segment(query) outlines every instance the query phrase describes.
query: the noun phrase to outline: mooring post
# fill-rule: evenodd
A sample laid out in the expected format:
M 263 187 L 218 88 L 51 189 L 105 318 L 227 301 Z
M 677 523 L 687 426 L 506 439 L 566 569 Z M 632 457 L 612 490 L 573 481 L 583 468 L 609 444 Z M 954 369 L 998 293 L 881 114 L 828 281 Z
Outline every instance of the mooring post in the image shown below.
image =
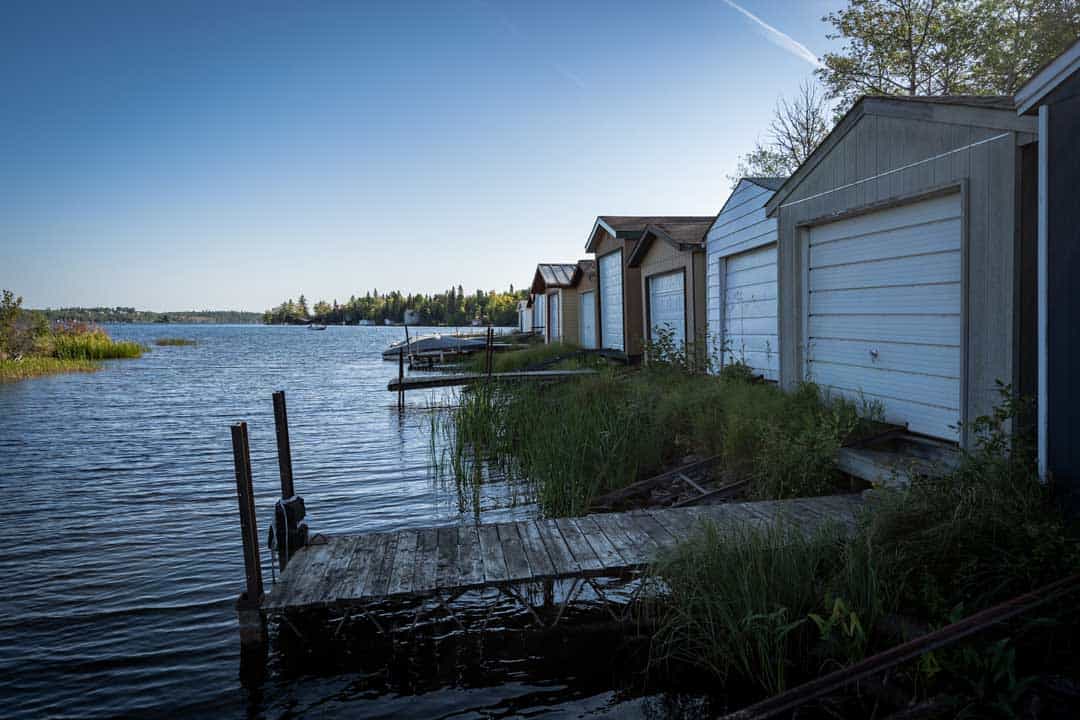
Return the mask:
M 233 425 L 231 429 L 235 472 L 245 568 L 246 589 L 237 600 L 237 607 L 242 651 L 246 653 L 254 652 L 264 652 L 266 647 L 266 619 L 261 607 L 263 596 L 263 586 L 254 500 L 247 423 L 241 422 Z
M 274 532 L 278 554 L 279 569 L 283 570 L 293 555 L 308 543 L 308 527 L 304 521 L 306 510 L 303 498 L 296 495 L 292 470 L 291 453 L 285 395 L 284 391 L 273 392 L 273 399 L 279 468 L 281 485 L 281 498 L 275 505 Z
M 404 409 L 404 388 L 403 384 L 404 376 L 404 351 L 402 348 L 399 353 L 398 402 L 398 409 Z

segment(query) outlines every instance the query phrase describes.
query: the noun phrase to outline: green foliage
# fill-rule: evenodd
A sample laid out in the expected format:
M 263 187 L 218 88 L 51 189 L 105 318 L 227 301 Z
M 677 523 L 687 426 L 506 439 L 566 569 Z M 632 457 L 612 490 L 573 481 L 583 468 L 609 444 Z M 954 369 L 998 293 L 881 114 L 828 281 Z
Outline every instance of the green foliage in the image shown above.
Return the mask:
M 823 18 L 833 27 L 829 38 L 843 40 L 842 50 L 822 56 L 823 67 L 816 72 L 834 98 L 841 99 L 840 112 L 849 108 L 860 95 L 928 95 L 973 94 L 1012 95 L 1036 70 L 1066 48 L 1080 33 L 1080 5 L 1074 0 L 849 0 L 847 6 Z
M 86 360 L 70 360 L 51 357 L 43 357 L 34 356 L 22 358 L 18 360 L 6 359 L 0 359 L 0 383 L 19 381 L 47 375 L 69 372 L 92 372 L 100 369 L 101 365 L 95 362 Z
M 38 310 L 48 322 L 76 322 L 102 324 L 148 323 L 161 324 L 175 323 L 180 324 L 251 324 L 260 322 L 262 315 L 258 313 L 224 310 L 185 311 L 161 313 L 117 306 L 118 307 L 96 307 L 90 308 L 76 307 Z
M 69 360 L 85 360 L 90 361 L 112 359 L 137 358 L 142 355 L 143 347 L 138 343 L 130 341 L 114 341 L 104 330 L 95 327 L 73 326 L 60 326 L 52 339 L 54 357 Z
M 419 294 L 404 294 L 397 290 L 384 294 L 375 289 L 360 297 L 353 296 L 340 306 L 336 299 L 331 303 L 321 300 L 315 303 L 313 314 L 308 311 L 306 300 L 302 295 L 296 303 L 291 299 L 263 313 L 263 322 L 267 324 L 295 324 L 313 322 L 332 324 L 355 324 L 363 320 L 381 324 L 385 321 L 402 322 L 406 309 L 419 313 L 419 323 L 425 325 L 467 326 L 475 319 L 481 319 L 486 324 L 501 326 L 516 326 L 518 322 L 518 301 L 527 297 L 526 291 L 515 291 L 512 286 L 505 292 L 475 290 L 474 294 L 466 295 L 460 285 L 445 292 L 432 295 Z
M 1016 670 L 1016 651 L 1011 639 L 1007 636 L 995 642 L 963 647 L 949 653 L 943 653 L 943 668 L 958 686 L 948 697 L 958 720 L 981 720 L 987 718 L 998 718 L 1005 720 L 1021 717 L 1021 700 L 1034 681 L 1034 677 L 1018 678 Z
M 193 346 L 197 344 L 195 340 L 186 338 L 170 337 L 158 338 L 154 340 L 154 344 L 158 346 Z
M 830 605 L 822 594 L 822 578 L 840 577 L 848 556 L 840 551 L 844 541 L 838 528 L 827 527 L 809 535 L 785 523 L 766 527 L 740 526 L 724 530 L 705 522 L 692 538 L 661 559 L 651 572 L 667 589 L 653 608 L 657 621 L 652 650 L 653 662 L 678 662 L 709 670 L 723 683 L 735 677 L 771 694 L 778 693 L 814 669 L 839 634 L 843 636 L 838 657 L 843 662 L 849 654 L 857 654 L 866 640 L 862 622 L 877 620 L 875 611 L 858 607 L 837 595 Z M 876 586 L 868 592 L 882 597 L 887 590 Z M 826 635 L 827 644 L 814 643 Z M 860 589 L 858 595 L 867 595 L 868 589 Z
M 523 349 L 506 352 L 499 352 L 494 355 L 493 372 L 517 371 L 541 365 L 554 369 L 564 369 L 592 364 L 583 362 L 578 358 L 568 359 L 580 350 L 577 346 L 569 343 L 555 342 L 551 343 L 538 343 Z M 485 358 L 483 353 L 474 353 L 464 364 L 467 371 L 480 372 L 485 369 Z M 564 362 L 557 362 L 552 365 L 547 364 L 560 358 L 569 358 Z
M 498 476 L 524 483 L 549 517 L 582 514 L 594 497 L 656 473 L 692 454 L 703 457 L 719 455 L 726 470 L 751 478 L 751 492 L 759 498 L 828 493 L 836 488 L 835 454 L 844 433 L 859 421 L 853 405 L 841 401 L 825 402 L 812 384 L 791 395 L 772 385 L 745 382 L 740 376 L 725 378 L 687 373 L 677 364 L 653 361 L 646 370 L 626 373 L 599 366 L 600 374 L 545 387 L 526 385 L 473 388 L 462 394 L 460 406 L 441 417 L 452 468 L 461 489 L 486 478 L 477 466 L 498 466 Z

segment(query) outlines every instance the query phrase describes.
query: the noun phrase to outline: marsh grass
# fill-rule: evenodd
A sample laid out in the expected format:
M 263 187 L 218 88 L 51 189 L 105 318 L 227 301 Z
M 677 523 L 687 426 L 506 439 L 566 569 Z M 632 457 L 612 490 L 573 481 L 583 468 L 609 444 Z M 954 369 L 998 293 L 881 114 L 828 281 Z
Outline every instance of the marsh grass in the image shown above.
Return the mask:
M 194 346 L 198 344 L 195 340 L 186 338 L 173 338 L 158 338 L 154 340 L 154 344 L 158 346 Z
M 707 525 L 653 566 L 651 573 L 662 589 L 648 611 L 654 613 L 658 630 L 653 642 L 652 662 L 681 663 L 706 670 L 722 680 L 736 679 L 773 694 L 796 681 L 849 664 L 908 639 L 899 627 L 940 627 L 1080 570 L 1077 529 L 1067 524 L 1046 487 L 1038 482 L 1029 443 L 1006 432 L 1016 411 L 1008 399 L 998 411 L 973 423 L 977 446 L 951 475 L 934 481 L 922 480 L 905 489 L 875 490 L 855 529 L 846 535 L 830 529 L 809 537 L 781 528 L 738 528 L 728 531 Z M 1004 640 L 976 638 L 897 669 L 897 683 L 907 682 L 921 696 L 955 694 L 978 716 L 1006 696 L 1010 711 L 1019 706 L 1022 693 L 1007 693 L 1008 678 L 1018 677 L 1014 663 L 1027 662 L 1026 673 L 1041 667 L 1056 671 L 1075 655 L 1067 639 L 1075 636 L 1076 625 L 1070 602 L 1046 607 Z M 1004 641 L 1018 650 L 1006 658 L 1007 674 L 1000 662 L 988 671 L 986 661 Z M 982 695 L 969 697 L 975 684 Z
M 552 360 L 561 356 L 571 355 L 577 352 L 580 348 L 575 345 L 567 343 L 556 342 L 548 344 L 535 344 L 523 349 L 500 352 L 494 354 L 493 372 L 507 372 L 523 370 L 532 366 Z M 485 363 L 484 352 L 472 354 L 464 364 L 464 369 L 470 372 L 481 372 L 485 370 Z M 583 365 L 579 359 L 571 359 L 551 367 L 562 369 L 572 367 L 579 367 Z
M 442 416 L 440 433 L 448 452 L 448 469 L 455 474 L 459 487 L 485 480 L 479 465 L 497 466 L 502 477 L 527 484 L 548 517 L 583 514 L 592 498 L 658 472 L 690 455 L 720 455 L 725 468 L 752 480 L 751 492 L 759 498 L 822 494 L 836 490 L 839 479 L 834 457 L 847 429 L 861 421 L 851 404 L 823 399 L 815 386 L 809 385 L 790 395 L 773 386 L 747 382 L 742 379 L 689 374 L 671 366 L 657 365 L 636 372 L 601 366 L 597 375 L 551 385 L 477 385 L 462 393 L 460 405 Z
M 101 365 L 93 361 L 74 359 L 63 359 L 52 357 L 44 357 L 33 356 L 22 358 L 18 360 L 8 359 L 0 359 L 0 382 L 13 382 L 53 374 L 69 372 L 92 372 L 100 369 Z
M 99 360 L 137 358 L 141 356 L 144 350 L 143 346 L 133 341 L 118 341 L 111 339 L 105 331 L 97 329 L 86 332 L 73 333 L 63 332 L 57 333 L 53 338 L 53 353 L 55 357 L 67 360 Z

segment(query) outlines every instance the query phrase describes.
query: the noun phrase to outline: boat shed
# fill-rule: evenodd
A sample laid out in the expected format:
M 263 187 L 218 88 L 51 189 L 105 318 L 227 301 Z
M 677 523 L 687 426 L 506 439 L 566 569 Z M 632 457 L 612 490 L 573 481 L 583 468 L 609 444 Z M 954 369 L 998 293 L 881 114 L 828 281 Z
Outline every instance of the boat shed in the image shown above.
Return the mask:
M 970 447 L 973 441 L 968 425 L 1000 403 L 999 381 L 1022 393 L 1032 388 L 1035 375 L 1029 350 L 1034 347 L 1033 209 L 1029 201 L 1035 178 L 1030 161 L 1036 129 L 1035 119 L 1017 116 L 1011 97 L 865 97 L 858 101 L 820 145 L 767 202 L 767 214 L 778 219 L 780 379 L 786 389 L 808 379 L 858 402 L 881 406 L 887 421 L 907 426 L 909 432 Z
M 578 343 L 582 348 L 593 349 L 598 347 L 599 340 L 598 335 L 599 319 L 597 297 L 597 272 L 596 261 L 589 259 L 578 260 L 578 272 L 575 286 L 579 311 L 578 330 Z
M 642 331 L 647 345 L 657 342 L 660 329 L 668 330 L 675 348 L 686 350 L 688 357 L 696 357 L 696 349 L 704 347 L 706 290 L 705 281 L 705 250 L 704 235 L 711 221 L 692 222 L 670 224 L 656 221 L 647 225 L 629 258 L 629 267 L 640 269 L 641 281 L 639 289 L 644 300 Z
M 774 382 L 779 380 L 779 360 L 777 258 L 777 220 L 766 216 L 765 205 L 786 179 L 778 177 L 747 177 L 740 179 L 706 233 L 707 255 L 707 328 L 710 358 L 717 369 L 739 361 L 750 368 L 753 373 Z
M 529 299 L 518 300 L 518 331 L 523 333 L 532 332 L 532 313 L 529 304 Z
M 648 224 L 664 224 L 668 226 L 712 221 L 711 217 L 663 216 L 624 216 L 604 215 L 597 218 L 587 240 L 586 251 L 594 255 L 597 265 L 597 291 L 600 349 L 628 360 L 640 359 L 643 348 L 643 297 L 641 291 L 641 269 L 630 266 L 629 259 Z
M 1073 516 L 1080 514 L 1080 445 L 1075 440 L 1080 423 L 1080 379 L 1072 362 L 1080 350 L 1080 294 L 1074 285 L 1080 274 L 1080 205 L 1077 201 L 1080 184 L 1080 40 L 1038 72 L 1015 96 L 1018 113 L 1037 118 L 1038 135 L 1036 169 L 1038 180 L 1037 203 L 1036 258 L 1038 325 L 1036 346 L 1038 373 L 1037 400 L 1038 454 L 1040 475 L 1050 480 Z
M 568 341 L 576 342 L 578 331 L 578 321 L 577 292 L 574 288 L 578 269 L 577 264 L 541 264 L 537 266 L 532 286 L 532 292 L 543 297 L 546 305 L 545 330 L 545 343 Z

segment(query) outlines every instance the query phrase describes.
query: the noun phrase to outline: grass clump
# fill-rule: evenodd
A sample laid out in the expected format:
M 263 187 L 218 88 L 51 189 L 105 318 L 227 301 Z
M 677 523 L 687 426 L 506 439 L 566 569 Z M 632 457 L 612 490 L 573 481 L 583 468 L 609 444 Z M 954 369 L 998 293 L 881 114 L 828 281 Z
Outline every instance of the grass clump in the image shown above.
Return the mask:
M 97 361 L 111 359 L 140 357 L 144 349 L 140 344 L 128 341 L 115 341 L 100 327 L 83 323 L 62 323 L 50 324 L 42 313 L 25 311 L 21 308 L 22 298 L 16 298 L 10 290 L 3 290 L 0 300 L 0 381 L 15 381 L 60 372 L 98 370 Z
M 198 343 L 195 340 L 186 338 L 176 338 L 169 337 L 165 338 L 158 338 L 154 340 L 154 344 L 158 346 L 194 346 Z
M 524 482 L 547 516 L 577 515 L 585 512 L 593 498 L 659 472 L 689 456 L 721 456 L 724 468 L 751 480 L 751 493 L 762 498 L 833 493 L 839 480 L 834 457 L 846 432 L 860 421 L 853 405 L 824 397 L 810 384 L 790 395 L 771 385 L 749 382 L 742 377 L 695 375 L 675 366 L 657 363 L 633 372 L 598 365 L 598 374 L 550 385 L 480 385 L 463 392 L 460 405 L 442 417 L 449 462 L 459 488 L 485 480 L 479 465 L 498 466 L 500 477 Z
M 102 328 L 77 324 L 69 324 L 57 327 L 52 338 L 53 353 L 56 358 L 75 360 L 99 360 L 137 358 L 142 356 L 143 348 L 140 344 L 132 341 L 114 341 Z
M 51 357 L 25 357 L 18 360 L 8 359 L 0 359 L 0 383 L 9 382 L 14 382 L 42 376 L 67 372 L 94 372 L 102 367 L 96 362 L 84 360 L 62 359 Z
M 547 369 L 562 369 L 573 366 L 580 366 L 580 359 L 567 357 L 576 354 L 581 348 L 569 343 L 555 342 L 531 344 L 528 348 L 494 353 L 493 372 L 507 372 L 524 370 L 543 365 Z M 479 352 L 470 356 L 464 364 L 464 369 L 471 372 L 485 372 L 485 353 Z M 569 358 L 562 362 L 554 362 L 563 357 Z
M 722 531 L 708 525 L 656 564 L 652 571 L 666 591 L 657 597 L 653 661 L 695 666 L 722 680 L 734 679 L 771 694 L 997 604 L 1080 570 L 1076 528 L 1067 524 L 1046 487 L 1038 482 L 1028 443 L 1006 433 L 1017 407 L 1008 399 L 995 414 L 975 421 L 977 446 L 947 478 L 918 481 L 904 490 L 877 490 L 853 532 L 844 534 L 828 530 L 809 537 L 779 528 Z M 1023 698 L 1023 673 L 1058 672 L 1074 663 L 1076 628 L 1069 601 L 1059 602 L 991 633 L 927 655 L 895 671 L 892 684 L 904 687 L 915 699 L 948 698 L 970 718 L 1017 711 Z

